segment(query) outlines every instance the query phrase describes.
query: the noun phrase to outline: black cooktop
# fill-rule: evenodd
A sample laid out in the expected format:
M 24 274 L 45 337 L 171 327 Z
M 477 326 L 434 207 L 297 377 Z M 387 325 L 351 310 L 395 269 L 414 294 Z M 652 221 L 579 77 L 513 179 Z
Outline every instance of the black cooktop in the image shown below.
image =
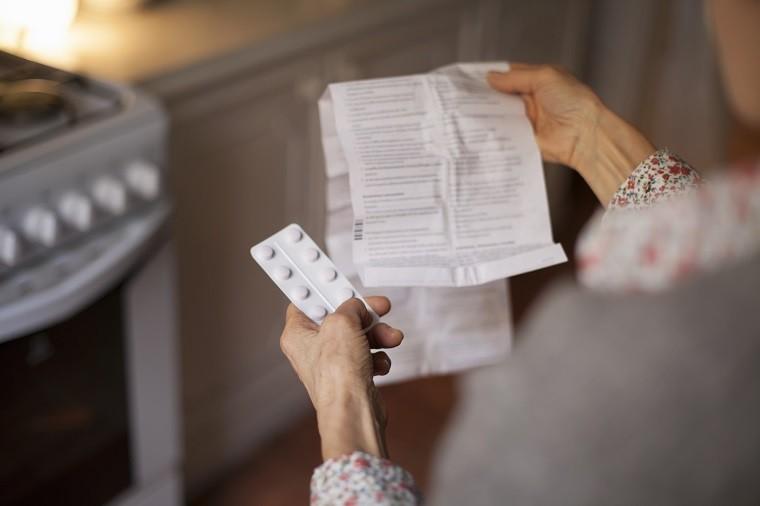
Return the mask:
M 117 88 L 88 78 L 25 59 L 9 53 L 0 51 L 0 153 L 45 140 L 82 124 L 118 112 L 122 107 L 121 95 Z

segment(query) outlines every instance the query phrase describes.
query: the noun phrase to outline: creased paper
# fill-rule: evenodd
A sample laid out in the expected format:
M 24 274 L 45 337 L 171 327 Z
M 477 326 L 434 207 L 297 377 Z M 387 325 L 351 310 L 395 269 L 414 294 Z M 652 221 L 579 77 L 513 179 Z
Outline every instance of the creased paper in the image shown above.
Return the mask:
M 332 194 L 328 182 L 328 206 L 352 205 L 352 257 L 364 286 L 473 286 L 567 261 L 562 248 L 553 241 L 540 155 L 521 99 L 491 90 L 484 79 L 488 70 L 506 70 L 506 63 L 453 64 L 428 74 L 330 84 L 319 103 L 328 178 L 349 174 L 350 193 Z

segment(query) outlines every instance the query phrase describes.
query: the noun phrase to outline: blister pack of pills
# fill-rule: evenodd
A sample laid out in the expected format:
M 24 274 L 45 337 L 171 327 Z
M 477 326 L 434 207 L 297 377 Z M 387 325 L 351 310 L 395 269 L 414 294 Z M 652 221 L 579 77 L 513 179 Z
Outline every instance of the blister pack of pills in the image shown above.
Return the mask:
M 291 224 L 251 248 L 252 257 L 288 298 L 314 322 L 319 323 L 328 315 L 349 298 L 356 297 L 364 302 L 373 318 L 373 324 L 379 319 L 344 275 L 338 270 L 334 264 L 299 225 Z

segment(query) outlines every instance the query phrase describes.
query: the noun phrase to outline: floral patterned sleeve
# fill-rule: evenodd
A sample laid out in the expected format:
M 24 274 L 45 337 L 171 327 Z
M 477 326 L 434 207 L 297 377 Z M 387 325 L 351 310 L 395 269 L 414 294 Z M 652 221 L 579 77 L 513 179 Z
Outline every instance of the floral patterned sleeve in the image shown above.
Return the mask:
M 635 169 L 614 195 L 609 206 L 609 210 L 623 209 L 637 209 L 650 206 L 656 203 L 697 187 L 702 181 L 701 176 L 686 162 L 666 149 L 661 149 L 652 154 Z
M 314 471 L 311 482 L 311 506 L 356 506 L 363 505 L 383 506 L 387 505 L 402 506 L 412 506 L 421 504 L 421 496 L 411 475 L 405 470 L 389 461 L 361 452 L 355 452 L 349 455 L 326 461 Z
M 681 159 L 665 150 L 659 150 L 639 165 L 614 196 L 607 211 L 602 216 L 596 216 L 583 232 L 578 245 L 579 277 L 582 283 L 592 288 L 609 291 L 648 291 L 664 289 L 693 274 L 710 270 L 760 250 L 760 164 L 754 163 L 738 169 L 728 169 L 716 180 L 704 184 L 697 172 Z

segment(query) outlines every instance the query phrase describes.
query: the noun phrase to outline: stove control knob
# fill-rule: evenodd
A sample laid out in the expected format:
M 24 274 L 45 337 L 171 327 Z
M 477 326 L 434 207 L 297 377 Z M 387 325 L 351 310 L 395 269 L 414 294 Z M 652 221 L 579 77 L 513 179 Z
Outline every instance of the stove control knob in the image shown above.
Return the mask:
M 14 231 L 4 226 L 0 226 L 0 263 L 10 267 L 16 264 L 20 255 L 20 250 L 18 236 Z
M 129 189 L 140 197 L 146 200 L 152 200 L 158 196 L 160 189 L 160 175 L 158 167 L 150 161 L 142 160 L 135 160 L 127 165 L 125 171 L 125 176 Z
M 46 246 L 51 246 L 55 243 L 58 233 L 58 222 L 54 213 L 49 209 L 42 207 L 34 207 L 28 211 L 22 220 L 22 228 L 26 237 L 31 241 Z
M 92 205 L 89 199 L 84 195 L 78 192 L 70 192 L 63 195 L 58 202 L 58 211 L 64 221 L 72 227 L 80 231 L 84 231 L 90 228 L 92 221 Z
M 112 214 L 117 215 L 124 213 L 126 206 L 126 191 L 123 184 L 115 178 L 106 176 L 95 181 L 92 191 L 95 202 L 102 208 Z

